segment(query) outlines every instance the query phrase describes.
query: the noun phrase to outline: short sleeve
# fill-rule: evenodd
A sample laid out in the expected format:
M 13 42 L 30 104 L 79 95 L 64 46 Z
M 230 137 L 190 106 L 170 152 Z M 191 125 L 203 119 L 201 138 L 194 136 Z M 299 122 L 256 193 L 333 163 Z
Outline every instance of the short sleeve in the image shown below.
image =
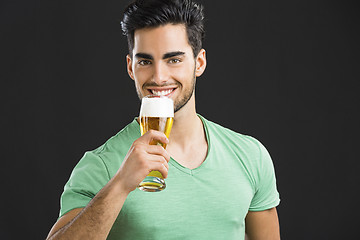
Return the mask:
M 277 190 L 275 172 L 272 160 L 268 152 L 264 146 L 259 142 L 259 150 L 260 150 L 257 173 L 256 180 L 256 184 L 255 193 L 251 202 L 249 210 L 252 211 L 262 211 L 278 206 L 280 201 L 279 194 Z
M 64 187 L 64 190 L 61 197 L 60 202 L 61 207 L 60 212 L 60 217 L 71 210 L 77 208 L 82 208 L 86 206 L 97 193 L 110 179 L 110 177 L 106 166 L 102 160 L 99 155 L 98 155 L 93 152 L 86 152 L 83 157 L 75 167 L 68 181 Z

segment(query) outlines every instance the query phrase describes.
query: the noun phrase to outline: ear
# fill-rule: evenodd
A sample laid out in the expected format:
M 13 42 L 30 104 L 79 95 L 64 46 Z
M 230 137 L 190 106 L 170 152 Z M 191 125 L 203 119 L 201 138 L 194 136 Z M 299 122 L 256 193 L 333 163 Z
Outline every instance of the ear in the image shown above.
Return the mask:
M 206 53 L 205 49 L 201 49 L 197 57 L 196 58 L 196 66 L 195 75 L 196 77 L 200 77 L 203 73 L 205 70 L 207 64 L 206 57 Z
M 135 80 L 134 77 L 133 69 L 132 64 L 132 60 L 129 54 L 126 56 L 127 66 L 127 70 L 129 75 L 131 79 Z

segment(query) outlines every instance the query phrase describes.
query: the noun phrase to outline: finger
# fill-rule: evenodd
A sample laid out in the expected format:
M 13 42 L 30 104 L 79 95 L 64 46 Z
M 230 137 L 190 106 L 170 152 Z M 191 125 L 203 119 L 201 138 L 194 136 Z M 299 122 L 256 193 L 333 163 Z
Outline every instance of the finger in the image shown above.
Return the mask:
M 149 166 L 152 170 L 151 165 L 154 163 L 160 163 L 164 165 L 166 169 L 169 169 L 168 161 L 163 157 L 159 155 L 153 155 L 146 160 L 151 161 L 151 163 L 149 163 Z
M 149 172 L 153 171 L 156 170 L 154 171 L 159 171 L 165 179 L 166 177 L 167 179 L 168 174 L 168 170 L 165 166 L 165 165 L 159 162 L 153 162 L 151 165 L 151 170 L 149 170 Z
M 141 141 L 146 143 L 149 144 L 153 141 L 156 140 L 162 142 L 160 143 L 168 144 L 169 142 L 169 141 L 165 134 L 162 132 L 154 130 L 149 130 L 142 136 L 138 139 L 141 139 Z
M 146 151 L 148 154 L 157 155 L 163 156 L 168 163 L 170 159 L 170 155 L 162 146 L 156 145 L 149 145 L 146 149 Z

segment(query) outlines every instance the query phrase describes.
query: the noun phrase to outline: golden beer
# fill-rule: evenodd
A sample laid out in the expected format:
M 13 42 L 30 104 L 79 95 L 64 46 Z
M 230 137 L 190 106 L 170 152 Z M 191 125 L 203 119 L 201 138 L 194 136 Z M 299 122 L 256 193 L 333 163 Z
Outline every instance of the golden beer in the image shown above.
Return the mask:
M 173 118 L 171 117 L 141 117 L 140 120 L 140 125 L 141 135 L 145 134 L 148 130 L 155 130 L 159 131 L 164 132 L 168 139 L 169 137 L 173 122 Z M 154 145 L 158 145 L 158 144 L 166 148 L 166 144 L 154 140 L 149 144 Z
M 167 97 L 152 95 L 143 98 L 139 117 L 140 121 L 140 125 L 141 135 L 145 134 L 148 130 L 155 130 L 163 132 L 169 138 L 170 133 L 173 123 L 174 112 L 173 107 L 173 101 Z M 162 175 L 159 171 L 151 171 L 143 181 L 139 184 L 138 188 L 143 191 L 152 192 L 160 191 L 165 189 L 166 185 Z M 162 145 L 165 149 L 167 145 L 155 140 L 154 140 L 149 144 L 154 145 Z

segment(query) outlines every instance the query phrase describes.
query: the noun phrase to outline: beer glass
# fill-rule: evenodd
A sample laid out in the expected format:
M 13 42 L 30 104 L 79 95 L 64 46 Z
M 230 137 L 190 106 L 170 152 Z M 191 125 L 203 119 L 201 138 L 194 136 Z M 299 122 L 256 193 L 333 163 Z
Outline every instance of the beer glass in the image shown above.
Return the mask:
M 164 132 L 167 137 L 169 137 L 173 122 L 174 114 L 173 100 L 165 96 L 151 95 L 143 97 L 141 105 L 139 119 L 140 117 L 140 125 L 141 135 L 145 134 L 149 130 L 153 129 L 159 131 Z M 138 188 L 143 191 L 150 192 L 156 192 L 165 189 L 166 185 L 164 179 L 162 175 L 159 171 L 151 171 L 146 177 L 139 185 Z M 166 145 L 156 140 L 149 143 L 152 145 L 160 145 L 166 149 Z

